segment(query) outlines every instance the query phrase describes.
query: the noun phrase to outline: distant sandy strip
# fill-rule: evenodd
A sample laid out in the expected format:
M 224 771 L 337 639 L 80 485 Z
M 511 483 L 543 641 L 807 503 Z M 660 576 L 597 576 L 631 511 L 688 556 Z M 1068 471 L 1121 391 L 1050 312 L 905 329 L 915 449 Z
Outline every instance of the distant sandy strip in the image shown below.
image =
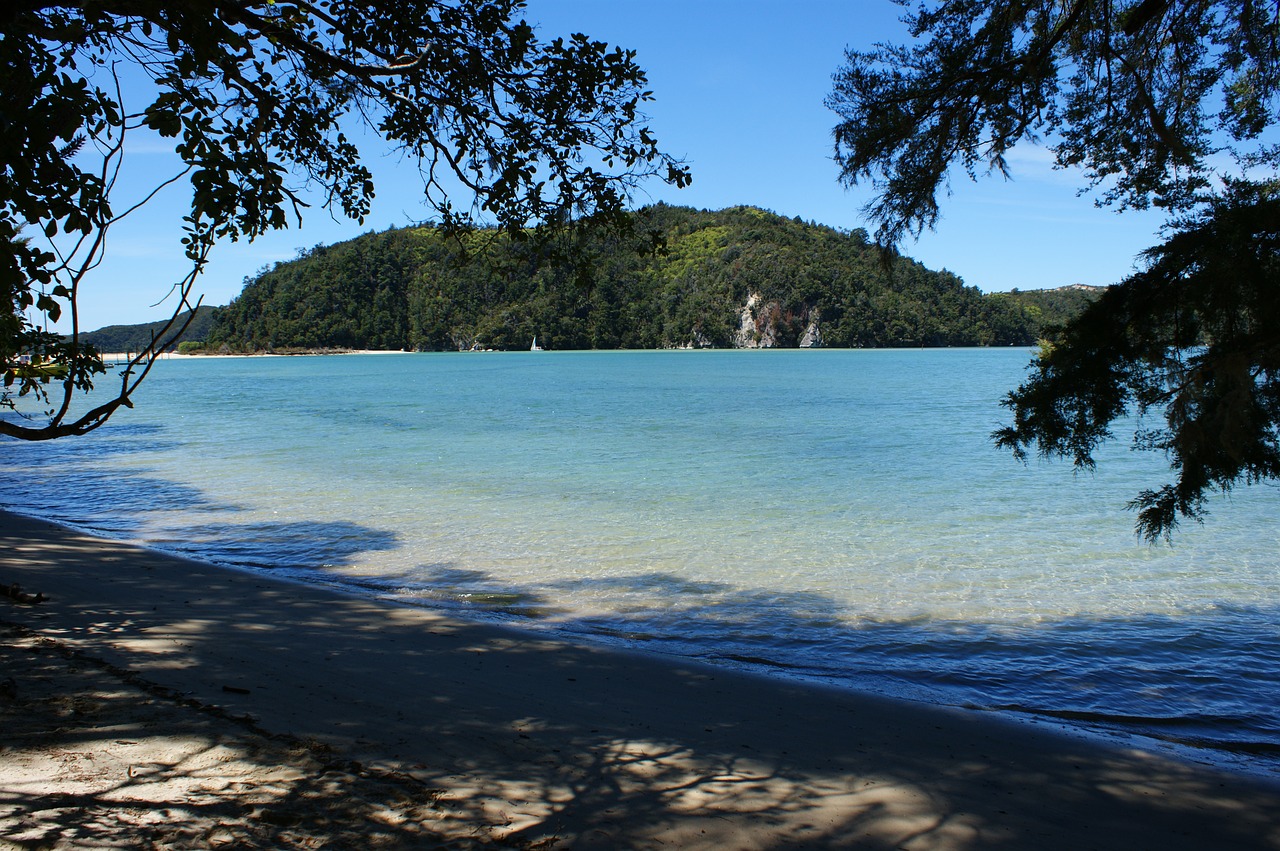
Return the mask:
M 980 715 L 765 679 L 710 667 L 584 646 L 173 558 L 0 512 L 0 581 L 51 597 L 34 607 L 0 597 L 0 848 L 325 848 L 822 849 L 1280 849 L 1280 787 Z
M 276 353 L 271 352 L 237 353 L 226 354 L 201 352 L 190 354 L 181 353 L 174 351 L 164 352 L 159 358 L 163 360 L 173 359 L 180 360 L 265 358 L 311 356 L 360 355 L 388 355 L 409 353 L 403 350 L 344 350 L 318 350 L 302 352 Z M 134 353 L 101 353 L 102 359 L 107 362 L 123 365 L 132 359 Z

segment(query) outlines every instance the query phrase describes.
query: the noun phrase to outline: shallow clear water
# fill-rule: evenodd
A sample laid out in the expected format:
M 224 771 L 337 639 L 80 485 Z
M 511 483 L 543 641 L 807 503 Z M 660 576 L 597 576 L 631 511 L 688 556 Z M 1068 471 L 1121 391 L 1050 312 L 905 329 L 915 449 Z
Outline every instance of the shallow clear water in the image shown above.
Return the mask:
M 1138 542 L 1126 501 L 1169 475 L 1163 459 L 1118 445 L 1103 453 L 1097 474 L 1075 475 L 1067 463 L 1021 465 L 991 447 L 989 433 L 1005 419 L 997 401 L 1025 374 L 1027 350 L 906 350 L 459 354 L 250 359 L 177 359 L 159 363 L 133 409 L 84 439 L 32 445 L 0 441 L 0 505 L 211 561 L 337 582 L 356 590 L 643 648 L 940 702 L 1059 720 L 1109 734 L 1151 737 L 1190 748 L 1192 757 L 1280 774 L 1280 493 L 1273 485 L 1242 488 L 1213 504 L 1207 524 L 1185 526 L 1171 547 Z

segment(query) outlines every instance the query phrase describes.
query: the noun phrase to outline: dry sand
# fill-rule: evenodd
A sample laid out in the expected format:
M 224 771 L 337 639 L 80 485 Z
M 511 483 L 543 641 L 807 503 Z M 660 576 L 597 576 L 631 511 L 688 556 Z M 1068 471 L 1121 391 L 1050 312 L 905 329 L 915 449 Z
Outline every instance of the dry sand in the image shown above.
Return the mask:
M 51 597 L 34 607 L 0 598 L 4 667 L 0 674 L 0 848 L 525 848 L 1280 849 L 1280 786 L 992 717 L 765 679 L 700 665 L 588 647 L 168 557 L 0 512 L 0 580 Z

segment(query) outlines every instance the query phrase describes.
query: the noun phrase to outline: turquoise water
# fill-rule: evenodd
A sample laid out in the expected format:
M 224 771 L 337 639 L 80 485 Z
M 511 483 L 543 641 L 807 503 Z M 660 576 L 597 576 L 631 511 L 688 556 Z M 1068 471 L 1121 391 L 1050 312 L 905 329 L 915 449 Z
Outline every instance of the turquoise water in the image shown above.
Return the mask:
M 0 441 L 0 505 L 214 562 L 332 582 L 367 593 L 664 653 L 1087 728 L 1103 735 L 1172 743 L 1193 758 L 1280 774 L 1280 494 L 1274 486 L 1244 487 L 1213 503 L 1207 524 L 1185 526 L 1171 547 L 1138 542 L 1126 500 L 1167 480 L 1163 459 L 1120 444 L 1103 453 L 1097 473 L 1077 475 L 1064 463 L 1021 465 L 992 448 L 988 435 L 1006 419 L 997 401 L 1025 374 L 1028 350 L 907 350 L 435 354 L 162 361 L 130 410 L 85 439 L 31 445 Z

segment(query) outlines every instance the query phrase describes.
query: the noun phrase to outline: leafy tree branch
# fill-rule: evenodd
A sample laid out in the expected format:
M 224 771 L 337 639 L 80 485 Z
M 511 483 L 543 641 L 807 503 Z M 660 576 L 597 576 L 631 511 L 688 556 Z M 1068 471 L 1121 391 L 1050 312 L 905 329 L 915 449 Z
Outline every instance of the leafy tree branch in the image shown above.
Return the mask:
M 43 423 L 0 418 L 0 434 L 27 439 L 54 438 L 92 430 L 124 404 L 173 336 L 165 333 L 126 367 L 117 397 L 82 417 L 70 417 L 71 399 L 105 371 L 97 351 L 79 342 L 76 299 L 104 256 L 110 227 L 175 181 L 191 190 L 183 246 L 192 271 L 173 285 L 174 317 L 191 309 L 193 287 L 218 240 L 251 239 L 300 219 L 310 196 L 359 223 L 367 214 L 376 189 L 348 130 L 363 123 L 419 166 L 427 208 L 451 234 L 464 234 L 481 224 L 520 238 L 584 227 L 624 228 L 629 193 L 650 177 L 685 186 L 690 174 L 643 126 L 642 105 L 653 97 L 633 53 L 579 35 L 544 43 L 521 18 L 521 0 L 428 0 L 416 3 L 206 0 L 173 5 L 146 0 L 106 0 L 102 2 L 12 3 L 0 12 L 0 116 L 7 128 L 0 150 L 0 366 L 4 379 L 0 408 L 16 409 L 16 399 L 30 394 L 44 401 L 60 385 L 62 401 L 46 410 Z M 129 128 L 146 128 L 171 141 L 182 164 L 118 216 L 111 206 Z M 99 84 L 119 67 L 141 73 L 154 87 L 129 109 L 119 86 Z M 68 339 L 43 329 L 69 309 L 73 327 Z
M 867 214 L 878 223 L 877 238 L 888 247 L 937 224 L 939 197 L 956 165 L 973 178 L 980 168 L 1007 175 L 1006 155 L 1016 144 L 1045 143 L 1061 168 L 1080 168 L 1100 204 L 1126 208 L 1162 207 L 1173 215 L 1165 243 L 1146 252 L 1144 270 L 1111 288 L 1097 303 L 1046 339 L 1028 380 L 1005 399 L 1015 423 L 995 433 L 996 442 L 1023 459 L 1030 453 L 1071 459 L 1079 468 L 1093 468 L 1095 448 L 1112 437 L 1112 424 L 1129 414 L 1165 421 L 1161 428 L 1138 427 L 1134 446 L 1166 453 L 1176 481 L 1137 495 L 1138 532 L 1149 539 L 1168 537 L 1182 518 L 1201 519 L 1209 492 L 1280 478 L 1277 335 L 1280 306 L 1277 174 L 1280 148 L 1273 140 L 1280 106 L 1280 9 L 1270 3 L 1195 0 L 953 1 L 923 4 L 905 17 L 916 43 L 849 52 L 827 102 L 842 118 L 833 133 L 842 182 L 874 187 Z

